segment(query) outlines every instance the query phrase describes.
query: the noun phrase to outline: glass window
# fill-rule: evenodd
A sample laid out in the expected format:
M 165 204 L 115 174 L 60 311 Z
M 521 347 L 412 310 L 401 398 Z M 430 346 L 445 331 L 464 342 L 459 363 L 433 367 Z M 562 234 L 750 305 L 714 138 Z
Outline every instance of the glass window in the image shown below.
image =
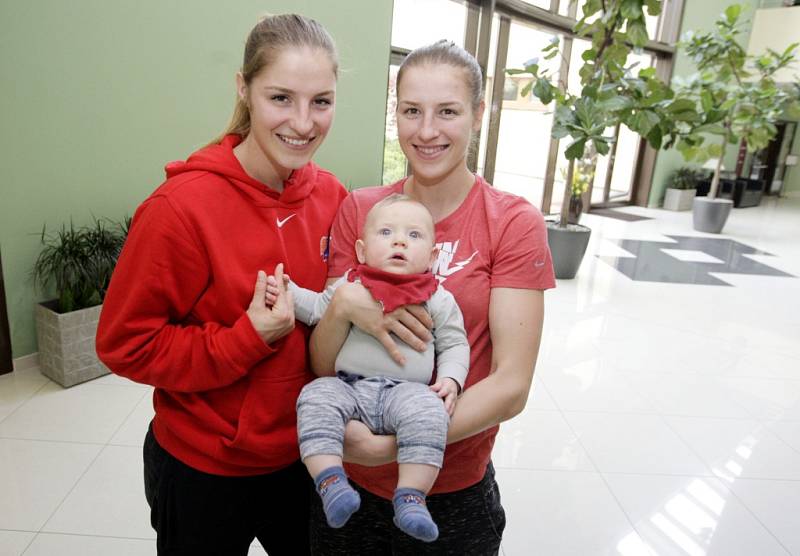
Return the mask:
M 541 206 L 544 187 L 553 115 L 551 106 L 545 107 L 536 99 L 515 100 L 502 103 L 493 185 L 498 188 L 524 197 L 537 206 Z M 510 29 L 506 67 L 511 68 L 520 68 L 533 57 L 540 57 L 540 67 L 549 69 L 549 73 L 557 78 L 560 61 L 559 56 L 547 61 L 541 55 L 541 51 L 555 35 L 539 28 L 512 22 Z M 528 81 L 523 77 L 505 76 L 506 83 L 513 82 L 521 90 Z
M 397 130 L 396 110 L 397 102 L 396 86 L 397 74 L 399 69 L 399 65 L 390 65 L 389 72 L 389 83 L 387 99 L 385 134 L 383 165 L 382 184 L 388 184 L 393 183 L 406 175 L 406 159 L 399 145 Z
M 467 9 L 464 5 L 452 0 L 394 0 L 391 46 L 408 49 L 412 49 L 429 44 L 441 39 L 448 39 L 463 47 L 465 25 L 467 16 Z

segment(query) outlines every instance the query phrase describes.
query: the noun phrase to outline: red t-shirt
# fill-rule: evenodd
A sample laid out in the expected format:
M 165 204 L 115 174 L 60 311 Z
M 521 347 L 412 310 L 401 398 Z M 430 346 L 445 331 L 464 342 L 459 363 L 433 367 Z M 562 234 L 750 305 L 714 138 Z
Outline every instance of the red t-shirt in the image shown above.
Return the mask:
M 441 248 L 439 257 L 432 270 L 444 287 L 453 294 L 462 311 L 471 351 L 470 371 L 467 377 L 465 389 L 488 376 L 491 367 L 492 353 L 489 325 L 489 309 L 490 289 L 496 287 L 544 290 L 556 286 L 544 220 L 540 212 L 525 199 L 496 189 L 477 175 L 475 183 L 467 197 L 458 209 L 435 225 L 437 247 Z M 342 204 L 331 231 L 331 254 L 328 277 L 340 276 L 357 264 L 354 245 L 363 227 L 367 212 L 376 202 L 393 193 L 402 193 L 405 179 L 392 185 L 360 189 L 353 192 Z M 431 493 L 451 492 L 463 489 L 480 481 L 485 473 L 498 427 L 496 426 L 469 438 L 447 446 L 443 467 Z M 397 464 L 374 467 L 348 465 L 347 470 L 351 479 L 374 494 L 390 499 L 397 484 Z

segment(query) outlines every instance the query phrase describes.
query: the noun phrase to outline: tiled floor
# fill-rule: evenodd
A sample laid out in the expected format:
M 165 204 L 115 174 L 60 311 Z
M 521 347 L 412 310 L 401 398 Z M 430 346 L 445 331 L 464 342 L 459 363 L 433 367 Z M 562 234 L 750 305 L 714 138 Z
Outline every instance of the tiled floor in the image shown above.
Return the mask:
M 532 395 L 525 413 L 503 426 L 493 455 L 509 520 L 503 547 L 505 556 L 617 555 L 732 556 L 800 555 L 800 286 L 800 279 L 783 275 L 715 273 L 708 265 L 719 264 L 735 271 L 767 265 L 781 273 L 800 277 L 800 199 L 767 200 L 760 207 L 734 210 L 722 236 L 693 233 L 690 214 L 633 208 L 621 210 L 654 218 L 633 223 L 589 215 L 583 221 L 594 229 L 589 251 L 576 281 L 560 281 L 558 289 L 547 294 L 546 328 Z M 64 391 L 32 370 L 0 377 L 0 555 L 150 555 L 156 553 L 141 484 L 141 441 L 151 413 L 150 390 L 111 375 Z M 621 241 L 665 242 L 663 254 L 625 266 L 642 271 L 648 280 L 631 279 L 608 262 L 633 255 Z M 727 244 L 734 258 L 726 261 L 699 241 L 683 247 L 667 236 L 689 236 L 731 240 L 770 254 L 742 254 L 742 248 Z M 719 285 L 699 285 L 669 281 L 684 263 L 702 265 L 702 272 L 680 274 Z

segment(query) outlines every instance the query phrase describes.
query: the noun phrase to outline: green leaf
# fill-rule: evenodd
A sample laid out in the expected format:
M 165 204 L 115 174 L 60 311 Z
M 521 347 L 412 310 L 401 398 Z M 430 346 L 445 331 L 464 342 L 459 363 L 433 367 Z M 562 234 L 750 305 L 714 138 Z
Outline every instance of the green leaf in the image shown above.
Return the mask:
M 639 19 L 637 20 L 629 21 L 627 28 L 627 35 L 633 45 L 638 47 L 642 47 L 648 42 L 649 38 L 647 32 L 646 26 L 643 20 Z
M 654 126 L 646 136 L 646 139 L 650 144 L 653 148 L 657 150 L 661 148 L 662 142 L 662 134 L 661 130 L 659 126 Z
M 613 112 L 629 108 L 632 106 L 633 102 L 627 97 L 617 95 L 599 102 L 598 105 L 601 109 L 608 111 Z
M 708 112 L 708 111 L 712 110 L 713 106 L 713 97 L 710 91 L 704 89 L 701 93 L 701 103 L 704 111 Z
M 661 12 L 661 0 L 645 0 L 645 4 L 647 7 L 648 15 L 653 16 L 658 16 Z
M 724 13 L 726 17 L 729 24 L 735 24 L 741 14 L 742 6 L 738 4 L 734 4 L 727 7 Z
M 630 20 L 639 19 L 643 17 L 642 5 L 639 0 L 623 0 L 621 5 L 620 12 L 623 18 Z
M 641 69 L 638 73 L 638 77 L 641 79 L 648 80 L 656 78 L 656 69 L 652 67 Z
M 687 111 L 695 111 L 695 102 L 689 99 L 679 98 L 674 100 L 667 106 L 667 110 L 672 113 L 675 113 Z
M 610 149 L 610 146 L 606 138 L 593 138 L 593 143 L 596 150 L 600 155 L 607 155 Z
M 660 120 L 659 116 L 650 110 L 641 110 L 634 115 L 632 122 L 632 130 L 645 137 L 657 123 L 658 124 Z
M 546 105 L 550 103 L 553 99 L 553 88 L 548 79 L 539 78 L 533 87 L 533 93 L 536 97 L 540 99 L 542 103 Z
M 534 81 L 529 81 L 523 88 L 521 92 L 521 94 L 522 98 L 523 98 L 527 97 L 530 93 L 532 89 Z
M 565 153 L 566 158 L 570 160 L 578 159 L 582 157 L 584 153 L 586 141 L 586 138 L 581 138 L 572 141 L 567 147 Z

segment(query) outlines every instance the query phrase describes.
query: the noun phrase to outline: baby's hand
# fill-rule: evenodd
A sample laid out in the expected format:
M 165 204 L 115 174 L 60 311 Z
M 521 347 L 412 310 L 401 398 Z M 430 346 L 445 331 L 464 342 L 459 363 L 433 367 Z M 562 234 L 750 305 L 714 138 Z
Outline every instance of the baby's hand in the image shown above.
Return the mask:
M 267 275 L 267 287 L 265 297 L 265 302 L 268 307 L 273 306 L 276 301 L 279 292 L 276 279 L 273 275 Z M 289 276 L 286 274 L 284 274 L 284 287 L 288 287 L 290 280 Z
M 454 379 L 447 377 L 438 380 L 438 381 L 429 387 L 429 388 L 436 393 L 438 397 L 442 398 L 448 415 L 452 416 L 454 410 L 460 387 Z

